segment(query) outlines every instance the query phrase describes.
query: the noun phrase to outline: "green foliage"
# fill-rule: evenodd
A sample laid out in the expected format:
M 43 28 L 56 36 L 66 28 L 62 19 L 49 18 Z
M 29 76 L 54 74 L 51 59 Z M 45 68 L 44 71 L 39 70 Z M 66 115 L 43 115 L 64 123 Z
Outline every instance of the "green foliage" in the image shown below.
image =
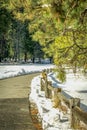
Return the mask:
M 54 71 L 56 74 L 57 79 L 61 82 L 65 82 L 66 80 L 66 73 L 64 67 L 60 66 L 56 66 L 56 69 L 55 67 Z
M 80 1 L 68 0 L 64 1 L 60 0 L 54 0 L 46 1 L 48 0 L 38 2 L 38 0 L 34 0 L 36 1 L 31 1 L 31 6 L 32 4 L 33 8 L 31 8 L 31 11 L 33 16 L 31 20 L 30 21 L 30 31 L 32 32 L 33 36 L 32 36 L 34 40 L 39 41 L 42 46 L 45 53 L 47 55 L 51 57 L 53 57 L 54 63 L 58 66 L 72 66 L 72 68 L 83 67 L 87 64 L 87 41 L 86 36 L 87 38 L 87 14 L 86 3 L 85 5 L 86 0 L 83 1 L 79 0 Z
M 62 68 L 65 66 L 72 66 L 73 68 L 86 66 L 87 62 L 87 21 L 87 15 L 86 0 L 75 0 L 65 0 L 67 1 L 61 0 L 32 0 L 1 0 L 0 3 L 0 15 L 1 19 L 0 24 L 0 33 L 4 32 L 6 36 L 10 35 L 11 43 L 15 43 L 13 44 L 16 48 L 17 46 L 17 41 L 21 47 L 22 53 L 26 52 L 35 57 L 35 55 L 39 55 L 40 54 L 43 48 L 43 50 L 47 56 L 52 57 L 53 57 L 54 62 L 57 66 L 61 66 Z M 38 51 L 35 52 L 36 48 L 39 48 Z M 10 32 L 10 31 L 14 33 L 8 33 L 6 32 Z
M 79 0 L 80 1 L 76 0 L 77 1 L 73 0 L 69 1 L 69 0 L 64 1 L 60 0 L 52 0 L 51 3 L 51 10 L 54 16 L 56 16 L 57 19 L 59 19 L 59 23 L 61 23 L 61 22 L 66 24 L 66 26 L 70 26 L 69 22 L 70 24 L 70 20 L 71 22 L 73 19 L 73 24 L 76 19 L 78 23 L 80 19 L 83 18 L 82 14 L 86 8 L 86 3 L 85 5 L 86 0 L 83 1 Z
M 0 60 L 1 62 L 2 58 L 8 57 L 13 58 L 16 60 L 14 61 L 20 60 L 20 59 L 24 52 L 25 57 L 25 61 L 27 59 L 27 55 L 28 55 L 32 56 L 30 58 L 34 55 L 35 56 L 40 57 L 38 56 L 43 54 L 42 53 L 41 47 L 38 43 L 38 42 L 33 41 L 29 30 L 28 28 L 29 24 L 29 19 L 31 19 L 33 15 L 34 14 L 30 13 L 30 0 L 1 0 L 0 3 Z
M 7 10 L 6 6 L 7 8 L 7 2 L 9 1 L 5 0 L 3 1 L 1 0 L 0 3 L 0 61 L 4 59 L 2 58 L 4 58 L 8 57 L 9 53 L 9 48 L 8 39 L 8 35 L 10 28 L 11 24 L 12 16 L 11 12 L 8 10 Z
M 11 12 L 10 12 L 6 9 L 7 8 L 2 5 L 0 5 L 0 34 L 5 33 L 7 32 L 9 27 L 11 23 L 11 20 L 12 16 Z

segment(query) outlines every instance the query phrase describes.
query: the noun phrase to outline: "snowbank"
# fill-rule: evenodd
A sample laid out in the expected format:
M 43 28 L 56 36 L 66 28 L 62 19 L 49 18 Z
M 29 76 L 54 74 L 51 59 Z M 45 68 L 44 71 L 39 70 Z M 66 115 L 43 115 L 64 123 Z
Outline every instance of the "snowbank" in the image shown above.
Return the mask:
M 36 104 L 38 108 L 38 110 L 42 120 L 42 124 L 43 130 L 70 130 L 70 110 L 65 116 L 61 111 L 60 112 L 58 108 L 53 108 L 52 102 L 51 99 L 45 98 L 45 94 L 44 92 L 40 90 L 40 76 L 35 77 L 32 81 L 31 86 L 31 92 L 29 98 L 29 100 L 31 100 L 36 103 Z
M 11 77 L 17 76 L 20 75 L 28 74 L 37 72 L 41 72 L 44 68 L 45 69 L 49 68 L 47 69 L 52 68 L 55 66 L 51 64 L 26 64 L 24 65 L 4 65 L 0 66 L 0 79 Z
M 75 75 L 72 73 L 67 73 L 66 77 L 67 75 L 66 82 L 62 84 L 60 83 L 59 82 L 56 78 L 56 76 L 57 75 L 53 74 L 49 76 L 50 81 L 51 79 L 52 81 L 53 86 L 62 88 L 63 92 L 63 95 L 64 93 L 66 97 L 70 98 L 71 97 L 76 98 L 80 98 L 81 106 L 80 104 L 81 109 L 84 109 L 82 110 L 87 111 L 87 77 L 82 74 L 83 73 L 78 73 Z

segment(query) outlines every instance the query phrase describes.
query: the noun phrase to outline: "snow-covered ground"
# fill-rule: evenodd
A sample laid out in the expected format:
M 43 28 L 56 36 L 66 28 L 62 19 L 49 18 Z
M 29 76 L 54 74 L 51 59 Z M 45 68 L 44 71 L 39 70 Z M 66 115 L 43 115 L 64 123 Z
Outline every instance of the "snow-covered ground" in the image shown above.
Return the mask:
M 20 75 L 32 73 L 37 72 L 41 72 L 43 69 L 52 68 L 55 66 L 51 64 L 24 64 L 26 65 L 22 64 L 24 65 L 1 65 L 0 68 L 0 79 L 11 77 L 17 76 Z
M 40 91 L 40 75 L 39 77 L 35 77 L 32 81 L 31 87 L 32 89 L 31 93 L 30 98 L 36 102 L 41 116 L 42 119 L 43 117 L 43 126 L 44 130 L 70 130 L 70 120 L 63 121 L 63 117 L 64 118 L 61 112 L 59 112 L 59 110 L 52 107 L 52 103 L 51 100 L 45 98 L 44 93 Z M 73 73 L 67 73 L 67 79 L 65 83 L 61 84 L 56 79 L 54 74 L 50 74 L 48 78 L 52 81 L 53 86 L 57 87 L 61 87 L 62 88 L 65 95 L 67 96 L 71 95 L 69 96 L 77 97 L 81 99 L 81 103 L 85 104 L 83 106 L 87 111 L 87 77 L 82 75 L 82 74 L 77 73 L 76 77 Z M 47 64 L 29 64 L 25 65 L 1 65 L 0 68 L 0 79 L 11 77 L 13 77 L 19 75 L 27 74 L 36 72 L 40 72 L 45 69 L 49 68 L 53 68 L 54 66 L 55 65 Z M 66 119 L 69 119 L 68 116 L 69 115 L 66 115 Z M 34 94 L 34 98 L 33 96 Z
M 73 73 L 69 74 L 71 73 L 67 74 L 67 79 L 65 83 L 65 86 L 64 91 L 68 94 L 75 98 L 76 96 L 76 98 L 80 98 L 80 100 L 83 105 L 80 106 L 83 108 L 85 108 L 83 109 L 87 111 L 87 75 L 85 76 L 81 73 L 77 73 L 75 76 Z
M 31 86 L 31 95 L 30 93 L 29 100 L 32 100 L 30 101 L 35 102 L 38 108 L 39 112 L 40 115 L 42 120 L 42 124 L 43 130 L 72 130 L 70 126 L 71 126 L 70 109 L 67 110 L 69 111 L 65 114 L 57 108 L 55 108 L 54 109 L 52 100 L 45 97 L 45 94 L 42 90 L 41 92 L 40 83 L 40 76 L 35 77 L 32 81 Z M 74 97 L 74 98 L 76 97 L 82 99 L 81 102 L 87 105 L 87 95 L 86 91 L 87 85 L 86 77 L 84 77 L 81 73 L 76 75 L 72 74 L 73 73 L 69 74 L 68 72 L 67 77 L 67 79 L 65 83 L 63 84 L 60 83 L 56 78 L 55 74 L 51 73 L 48 76 L 48 80 L 52 81 L 52 85 L 55 87 L 61 87 L 63 91 L 63 94 L 69 98 L 70 97 Z M 85 109 L 83 110 L 87 110 L 87 106 L 82 105 L 82 109 L 84 107 Z M 82 95 L 81 93 L 82 91 Z
M 69 108 L 67 114 L 63 114 L 63 112 L 61 112 L 58 108 L 54 108 L 52 102 L 52 100 L 47 98 L 45 98 L 45 92 L 43 91 L 41 91 L 40 84 L 40 76 L 35 77 L 32 81 L 31 86 L 31 92 L 29 98 L 29 100 L 36 103 L 39 113 L 39 115 L 42 120 L 42 124 L 43 130 L 71 130 L 70 125 L 71 125 L 70 120 L 70 111 Z
M 63 92 L 63 94 L 69 98 L 72 97 L 76 98 L 80 98 L 81 106 L 82 109 L 86 111 L 87 111 L 87 76 L 85 76 L 81 73 L 74 74 L 71 72 L 69 73 L 67 73 L 66 76 L 66 82 L 62 84 L 58 82 L 60 81 L 56 80 L 56 76 L 52 74 L 49 78 L 50 78 L 51 81 L 52 79 L 53 85 L 53 86 L 62 88 Z

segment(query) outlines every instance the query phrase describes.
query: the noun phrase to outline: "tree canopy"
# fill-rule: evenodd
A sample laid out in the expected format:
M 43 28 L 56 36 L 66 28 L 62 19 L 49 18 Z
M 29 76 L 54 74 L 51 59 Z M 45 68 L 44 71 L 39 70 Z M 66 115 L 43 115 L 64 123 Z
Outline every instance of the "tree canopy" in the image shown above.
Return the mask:
M 75 0 L 54 0 L 46 1 L 48 0 L 43 1 L 39 1 L 35 0 L 36 1 L 31 1 L 31 8 L 33 16 L 31 21 L 30 30 L 33 31 L 33 37 L 34 39 L 39 41 L 42 46 L 44 46 L 44 50 L 46 54 L 53 57 L 54 61 L 55 64 L 59 66 L 69 65 L 75 67 L 73 66 L 82 67 L 87 66 L 87 21 L 87 15 L 86 0 L 81 1 L 81 0 L 77 1 L 79 0 L 73 1 Z
M 75 69 L 76 67 L 80 67 L 87 68 L 87 19 L 87 9 L 86 0 L 37 0 L 7 0 L 1 0 L 1 5 L 0 9 L 4 8 L 6 10 L 3 16 L 2 17 L 2 21 L 5 16 L 11 16 L 25 24 L 25 21 L 28 20 L 27 29 L 23 35 L 28 38 L 25 43 L 26 43 L 26 48 L 32 45 L 32 47 L 30 47 L 30 51 L 33 52 L 33 45 L 35 45 L 39 43 L 46 55 L 52 58 L 53 58 L 54 63 L 56 64 L 58 68 L 62 68 L 65 66 L 71 66 Z M 8 30 L 8 28 L 10 20 L 9 19 L 7 25 L 8 25 L 6 30 Z M 28 42 L 32 40 L 32 41 L 36 41 L 36 43 Z M 2 30 L 4 29 L 4 25 L 3 22 L 3 26 Z M 6 19 L 10 18 L 11 17 L 6 17 Z M 5 15 L 6 12 L 9 15 Z
M 39 51 L 37 47 L 34 46 L 38 46 L 38 42 L 36 42 L 33 40 L 32 39 L 31 34 L 29 30 L 29 22 L 31 17 L 30 10 L 30 1 L 28 0 L 10 0 L 1 0 L 0 3 L 0 61 L 4 60 L 6 58 L 11 58 L 17 61 L 24 57 L 25 62 L 29 56 L 29 58 L 36 57 L 40 57 L 39 54 L 40 51 L 43 55 L 43 53 L 41 49 L 41 47 L 39 44 Z M 37 54 L 33 51 L 37 51 L 38 52 Z M 23 55 L 25 56 L 22 56 Z M 33 55 L 35 56 L 32 56 Z

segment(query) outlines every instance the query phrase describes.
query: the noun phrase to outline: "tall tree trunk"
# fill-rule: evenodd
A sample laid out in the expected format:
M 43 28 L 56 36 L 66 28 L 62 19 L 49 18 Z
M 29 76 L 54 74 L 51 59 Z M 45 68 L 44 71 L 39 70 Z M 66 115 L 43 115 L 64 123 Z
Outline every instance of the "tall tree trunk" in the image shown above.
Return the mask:
M 24 60 L 26 63 L 27 59 L 27 52 L 25 52 L 24 55 Z
M 7 50 L 6 46 L 7 48 L 5 36 L 3 35 L 0 41 L 0 63 L 6 56 L 6 48 Z
M 32 63 L 35 63 L 35 57 L 32 58 Z

